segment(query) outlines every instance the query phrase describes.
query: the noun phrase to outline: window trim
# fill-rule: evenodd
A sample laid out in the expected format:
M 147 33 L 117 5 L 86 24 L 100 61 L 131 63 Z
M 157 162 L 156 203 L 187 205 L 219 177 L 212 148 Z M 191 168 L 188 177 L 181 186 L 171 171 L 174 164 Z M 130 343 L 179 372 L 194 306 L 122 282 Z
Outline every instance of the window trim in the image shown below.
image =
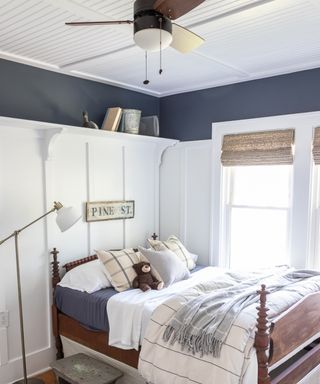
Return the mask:
M 311 249 L 309 263 L 310 266 L 316 269 L 320 269 L 320 208 L 320 165 L 315 165 L 313 169 L 313 175 L 312 173 L 313 178 L 312 189 L 312 211 L 311 224 L 310 245 Z
M 223 258 L 223 248 L 226 244 L 225 239 L 221 239 L 226 219 L 223 214 L 223 189 L 222 166 L 220 160 L 223 136 L 227 134 L 231 134 L 293 128 L 295 129 L 295 150 L 292 174 L 292 189 L 291 216 L 289 220 L 290 242 L 289 249 L 290 261 L 292 265 L 299 268 L 310 267 L 314 266 L 314 259 L 311 255 L 312 191 L 312 174 L 313 170 L 312 149 L 312 141 L 314 128 L 320 126 L 320 112 L 275 116 L 216 123 L 212 123 L 212 200 L 211 215 L 210 264 L 225 267 L 227 262 Z

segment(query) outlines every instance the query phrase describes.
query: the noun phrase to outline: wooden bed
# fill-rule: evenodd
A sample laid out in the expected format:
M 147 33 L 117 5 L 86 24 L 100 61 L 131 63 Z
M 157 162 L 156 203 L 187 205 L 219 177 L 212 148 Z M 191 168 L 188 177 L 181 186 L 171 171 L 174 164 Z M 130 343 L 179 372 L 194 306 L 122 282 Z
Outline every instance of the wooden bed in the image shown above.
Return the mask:
M 267 313 L 268 309 L 266 305 L 268 292 L 263 284 L 259 293 L 261 302 L 257 308 L 257 329 L 255 337 L 255 347 L 257 352 L 258 368 L 257 384 L 292 384 L 297 383 L 313 369 L 320 364 L 320 338 L 305 346 L 307 341 L 316 337 L 320 330 L 320 292 L 311 294 L 303 298 L 269 325 Z M 65 337 L 87 347 L 135 368 L 138 364 L 139 352 L 135 350 L 124 350 L 107 345 L 108 333 L 92 331 L 85 328 L 77 321 L 59 311 L 53 301 L 52 312 L 53 333 L 56 341 L 57 359 L 63 358 L 63 351 L 61 336 Z M 303 354 L 288 364 L 281 372 L 277 369 L 269 373 L 269 367 L 283 359 L 300 346 L 304 345 Z M 60 271 L 58 257 L 58 252 L 55 248 L 51 253 L 53 257 L 52 266 L 52 283 L 53 293 L 60 280 Z M 67 264 L 63 267 L 68 271 L 77 266 L 96 259 L 98 257 L 94 255 Z

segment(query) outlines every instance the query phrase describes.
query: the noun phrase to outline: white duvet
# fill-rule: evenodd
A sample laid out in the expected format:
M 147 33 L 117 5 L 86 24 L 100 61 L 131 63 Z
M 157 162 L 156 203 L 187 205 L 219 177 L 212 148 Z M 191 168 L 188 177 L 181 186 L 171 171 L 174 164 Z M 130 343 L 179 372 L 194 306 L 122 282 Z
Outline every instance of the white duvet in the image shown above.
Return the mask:
M 151 384 L 186 384 L 190 383 L 203 384 L 257 384 L 257 371 L 256 354 L 253 345 L 256 320 L 256 304 L 248 307 L 240 313 L 234 324 L 222 349 L 220 359 L 209 356 L 200 357 L 181 350 L 180 344 L 171 345 L 164 342 L 162 338 L 165 327 L 179 308 L 188 300 L 200 294 L 199 289 L 195 286 L 202 282 L 212 281 L 214 286 L 219 288 L 236 284 L 239 276 L 225 275 L 225 270 L 215 267 L 208 267 L 193 274 L 190 279 L 175 284 L 161 291 L 151 291 L 144 293 L 138 290 L 132 290 L 115 295 L 108 301 L 108 314 L 110 327 L 109 336 L 109 344 L 124 349 L 141 348 L 139 363 L 139 371 L 147 382 Z M 308 294 L 320 290 L 320 277 L 315 277 L 293 285 L 300 284 L 299 292 L 290 287 L 281 291 L 268 295 L 269 315 L 273 317 L 283 311 Z M 247 278 L 253 275 L 247 274 L 239 277 Z
M 213 276 L 223 274 L 226 270 L 216 267 L 207 267 L 191 275 L 189 279 L 178 282 L 165 289 L 159 291 L 155 290 L 144 292 L 138 289 L 125 291 L 113 296 L 108 300 L 107 309 L 109 324 L 109 345 L 124 349 L 134 349 L 138 350 L 142 342 L 149 321 L 154 310 L 164 302 L 179 293 L 191 288 L 195 285 L 205 281 L 210 281 Z

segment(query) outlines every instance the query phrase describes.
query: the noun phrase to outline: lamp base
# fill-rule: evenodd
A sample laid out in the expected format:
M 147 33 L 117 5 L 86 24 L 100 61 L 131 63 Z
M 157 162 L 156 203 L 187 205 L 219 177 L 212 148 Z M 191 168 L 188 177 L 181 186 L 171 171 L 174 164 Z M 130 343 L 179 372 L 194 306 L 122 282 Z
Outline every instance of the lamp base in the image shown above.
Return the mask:
M 43 380 L 35 378 L 28 378 L 27 380 L 27 384 L 45 384 L 45 382 Z M 13 383 L 14 384 L 25 384 L 25 380 L 23 379 L 20 380 Z

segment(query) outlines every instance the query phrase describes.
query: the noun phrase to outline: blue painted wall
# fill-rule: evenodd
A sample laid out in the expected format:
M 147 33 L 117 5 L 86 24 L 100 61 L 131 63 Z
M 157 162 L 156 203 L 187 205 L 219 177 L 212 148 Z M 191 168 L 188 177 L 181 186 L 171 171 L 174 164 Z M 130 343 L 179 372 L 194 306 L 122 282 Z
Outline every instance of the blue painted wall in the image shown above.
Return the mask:
M 89 113 L 89 118 L 101 126 L 107 107 L 118 106 L 125 108 L 133 108 L 142 110 L 143 115 L 159 115 L 159 99 L 151 96 L 113 86 L 61 74 L 5 60 L 0 59 L 0 84 L 1 88 L 0 101 L 0 116 L 4 116 L 78 126 L 82 126 L 82 111 L 86 109 Z
M 183 141 L 211 139 L 212 122 L 217 122 L 294 113 L 315 111 L 320 110 L 320 69 L 312 70 L 247 82 L 165 97 L 160 100 L 160 118 L 161 136 L 169 138 L 179 139 Z
M 0 59 L 0 83 L 1 87 L 0 102 L 0 116 L 4 116 L 72 125 L 82 125 L 82 111 L 86 109 L 89 113 L 89 118 L 101 125 L 107 108 L 114 106 L 141 109 L 144 116 L 153 115 L 160 115 L 160 133 L 162 137 L 178 139 L 183 141 L 211 139 L 211 122 L 215 122 L 320 110 L 320 69 L 298 72 L 291 74 L 181 94 L 159 98 L 93 81 L 86 80 Z

